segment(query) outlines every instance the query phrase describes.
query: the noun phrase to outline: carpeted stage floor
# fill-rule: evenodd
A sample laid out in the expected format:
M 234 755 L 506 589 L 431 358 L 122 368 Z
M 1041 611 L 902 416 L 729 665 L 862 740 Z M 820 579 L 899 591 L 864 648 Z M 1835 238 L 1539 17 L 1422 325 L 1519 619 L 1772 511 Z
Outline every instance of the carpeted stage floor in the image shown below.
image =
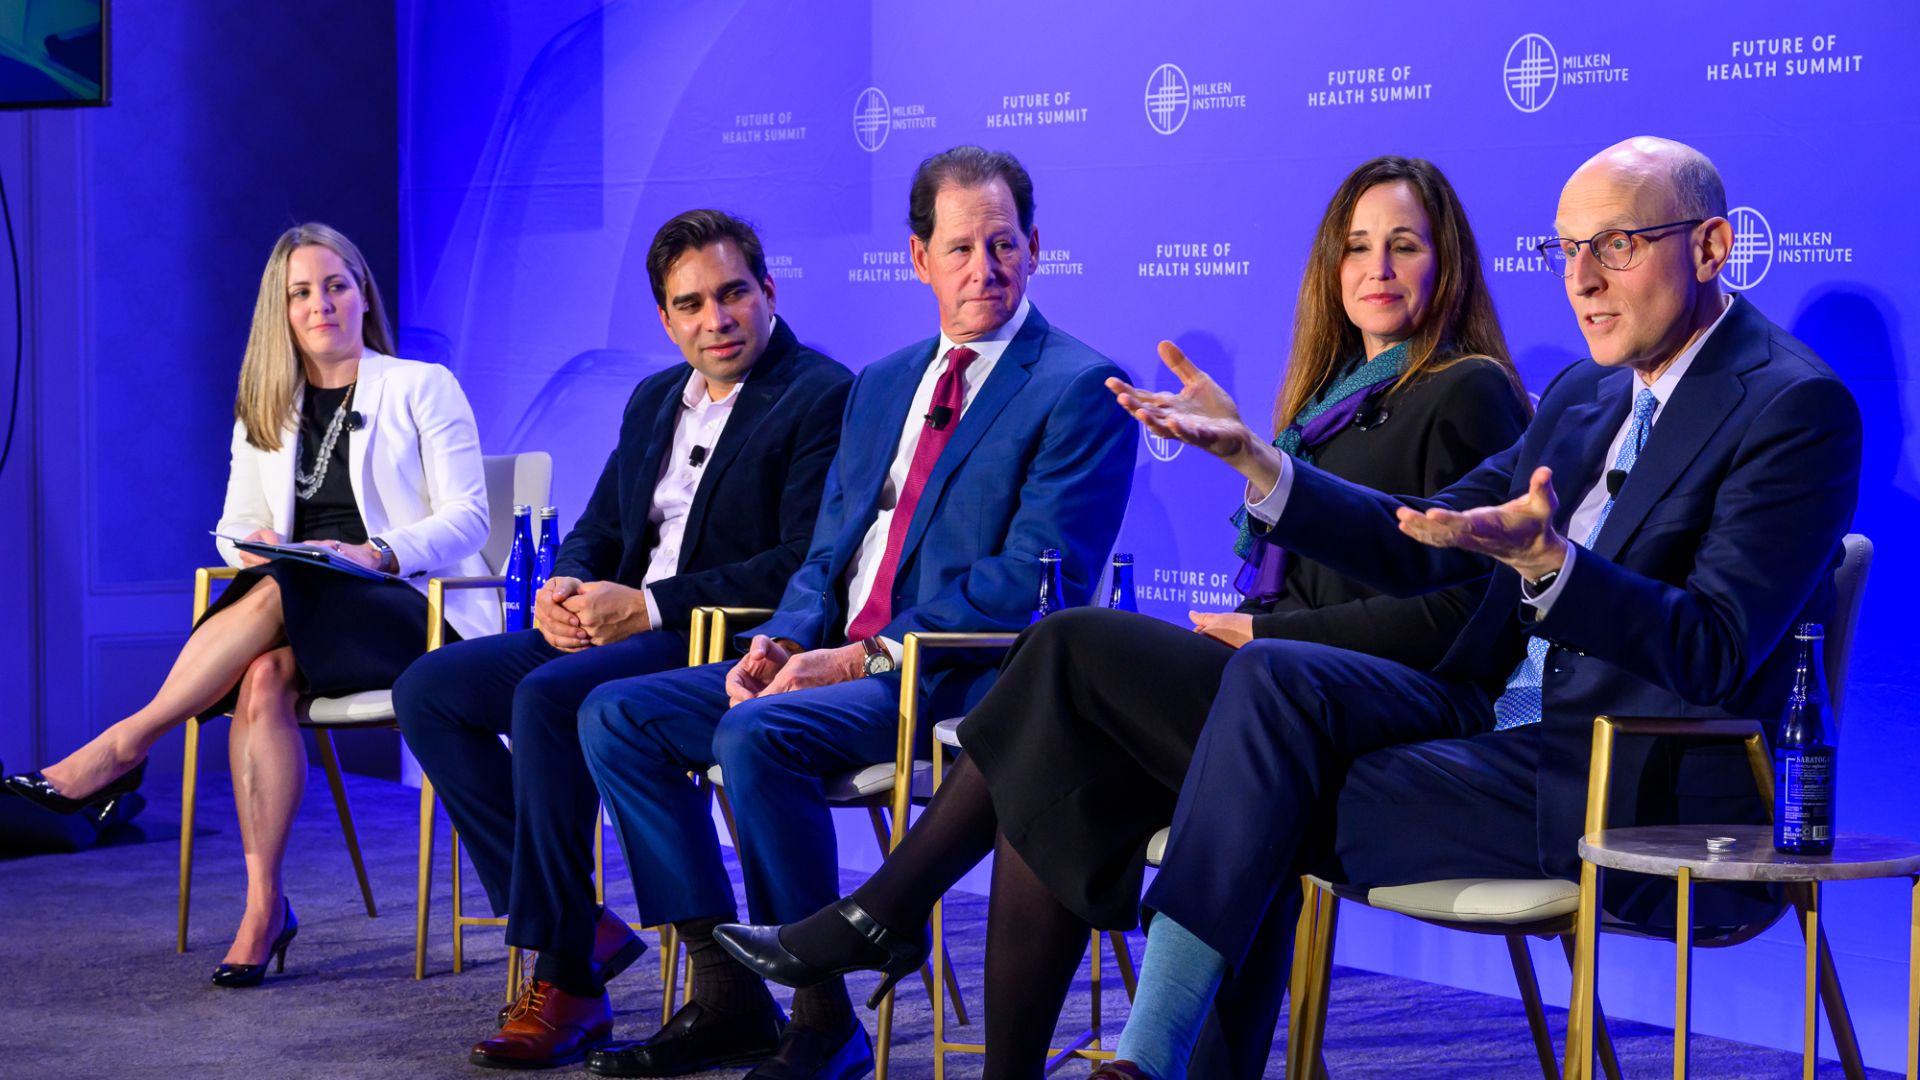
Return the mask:
M 465 974 L 452 975 L 443 816 L 427 980 L 411 980 L 417 792 L 394 784 L 349 776 L 349 789 L 380 915 L 370 920 L 361 905 L 323 777 L 316 768 L 296 831 L 287 881 L 302 926 L 285 974 L 250 992 L 212 989 L 205 977 L 224 952 L 241 903 L 242 864 L 231 797 L 219 772 L 203 785 L 189 953 L 174 952 L 178 813 L 177 779 L 157 779 L 146 793 L 153 803 L 140 820 L 149 842 L 0 863 L 0 944 L 7 958 L 7 1007 L 0 1025 L 0 1077 L 156 1077 L 178 1080 L 272 1077 L 480 1077 L 494 1074 L 467 1065 L 465 1048 L 486 1035 L 505 990 L 505 954 L 498 929 L 470 932 Z M 1540 1076 L 1518 1002 L 1343 968 L 1335 980 L 1326 1057 L 1334 1077 L 1523 1078 Z M 1696 1036 L 1692 1060 L 1697 1078 L 1782 1077 L 1799 1074 L 1796 1055 Z M 908 981 L 899 996 L 892 1076 L 904 1080 L 932 1076 L 928 1000 L 917 981 Z M 640 1037 L 656 1027 L 662 986 L 651 933 L 648 956 L 612 985 L 619 1037 Z M 971 1006 L 977 1009 L 985 901 L 962 894 L 950 904 L 951 944 Z M 1669 1075 L 1670 1031 L 1618 1021 L 1612 1028 L 1627 1077 Z M 1127 1005 L 1110 962 L 1104 1012 L 1109 1033 L 1118 1033 Z M 1061 1025 L 1063 1037 L 1087 1027 L 1086 969 Z M 631 917 L 630 893 L 609 832 L 613 903 Z M 977 1077 L 979 1059 L 955 1054 L 948 1076 Z M 484 900 L 468 873 L 468 908 L 484 915 Z M 1088 1066 L 1072 1063 L 1055 1075 L 1084 1076 Z M 1267 1076 L 1282 1075 L 1278 1047 Z M 1554 1011 L 1557 1038 L 1565 1015 Z

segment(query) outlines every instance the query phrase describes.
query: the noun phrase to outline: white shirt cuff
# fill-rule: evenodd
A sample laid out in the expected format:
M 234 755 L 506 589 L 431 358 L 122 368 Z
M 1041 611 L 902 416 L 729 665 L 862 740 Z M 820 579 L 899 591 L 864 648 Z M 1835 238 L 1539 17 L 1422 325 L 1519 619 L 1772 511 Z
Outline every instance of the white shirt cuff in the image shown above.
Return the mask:
M 1545 589 L 1535 595 L 1526 579 L 1521 580 L 1522 604 L 1533 609 L 1535 620 L 1544 618 L 1554 602 L 1563 590 L 1573 570 L 1579 545 L 1569 543 L 1566 557 L 1555 578 Z
M 893 661 L 897 668 L 901 661 L 903 650 L 903 644 L 897 640 L 881 636 L 880 641 L 882 646 Z
M 661 627 L 661 619 L 657 602 L 651 589 L 643 587 L 642 592 L 650 629 L 657 629 Z
M 1243 496 L 1248 514 L 1270 528 L 1276 523 L 1284 510 L 1290 492 L 1293 470 L 1290 455 L 1281 454 L 1280 459 L 1279 475 L 1272 490 L 1258 500 L 1254 500 L 1250 481 Z

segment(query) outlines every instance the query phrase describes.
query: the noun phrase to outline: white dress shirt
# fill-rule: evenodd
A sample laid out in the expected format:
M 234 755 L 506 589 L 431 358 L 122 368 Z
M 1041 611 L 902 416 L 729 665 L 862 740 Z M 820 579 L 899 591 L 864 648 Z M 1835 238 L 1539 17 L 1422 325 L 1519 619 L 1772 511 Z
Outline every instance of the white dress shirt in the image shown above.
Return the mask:
M 1590 486 L 1570 518 L 1566 535 L 1571 542 L 1557 577 L 1538 595 L 1529 595 L 1526 582 L 1522 582 L 1523 603 L 1534 610 L 1535 618 L 1544 617 L 1572 574 L 1577 550 L 1590 532 L 1608 498 L 1604 480 L 1606 471 L 1616 459 L 1634 422 L 1630 410 L 1613 438 L 1603 459 L 1604 465 L 1598 478 Z M 1732 297 L 1726 297 L 1722 312 L 1703 334 L 1686 347 L 1651 385 L 1636 377 L 1635 397 L 1642 386 L 1652 390 L 1656 398 L 1656 410 L 1649 424 L 1649 433 L 1663 411 L 1665 404 L 1703 346 L 1723 321 L 1732 304 Z M 1260 500 L 1247 502 L 1248 514 L 1271 527 L 1284 510 L 1293 475 L 1291 459 L 1282 455 L 1279 478 L 1267 496 Z
M 654 491 L 648 519 L 656 528 L 656 538 L 643 581 L 643 593 L 650 626 L 661 626 L 660 612 L 652 590 L 646 586 L 678 573 L 686 521 L 705 467 L 732 413 L 744 379 L 734 383 L 724 397 L 717 401 L 712 399 L 705 376 L 695 370 L 683 389 L 673 437 Z M 692 464 L 695 447 L 704 447 L 701 465 Z
M 947 353 L 961 344 L 953 341 L 942 331 L 934 356 L 917 387 L 879 502 L 879 513 L 865 534 L 847 574 L 847 622 L 849 626 L 868 601 L 887 547 L 887 537 L 901 490 L 904 486 L 929 412 L 936 384 L 949 365 Z M 1007 347 L 1025 323 L 1030 310 L 1030 301 L 1024 298 L 1014 314 L 1004 325 L 981 338 L 963 344 L 977 354 L 962 375 L 963 397 L 962 411 L 949 422 L 958 424 Z M 897 661 L 899 645 L 888 638 L 884 644 Z

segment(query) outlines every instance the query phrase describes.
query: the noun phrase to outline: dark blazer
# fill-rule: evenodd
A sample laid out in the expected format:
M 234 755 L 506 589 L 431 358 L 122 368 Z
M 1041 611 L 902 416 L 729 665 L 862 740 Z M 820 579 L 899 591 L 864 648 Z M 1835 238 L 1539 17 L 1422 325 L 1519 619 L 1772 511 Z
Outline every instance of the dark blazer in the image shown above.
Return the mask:
M 1437 492 L 1518 439 L 1528 423 L 1528 409 L 1504 370 L 1489 359 L 1465 359 L 1387 393 L 1365 428 L 1356 423 L 1343 427 L 1314 451 L 1312 464 L 1349 482 L 1380 491 Z M 1252 615 L 1254 636 L 1310 641 L 1366 652 L 1425 670 L 1438 663 L 1478 601 L 1485 579 L 1413 597 L 1392 597 L 1310 559 L 1289 559 L 1281 597 L 1268 608 L 1249 601 L 1238 610 Z
M 678 573 L 650 585 L 665 628 L 684 629 L 698 606 L 771 606 L 803 557 L 828 467 L 840 440 L 839 414 L 853 379 L 846 367 L 798 342 L 784 318 L 777 321 L 772 338 L 744 382 L 720 438 L 702 469 L 679 553 Z M 647 377 L 636 387 L 626 407 L 620 435 L 583 513 L 557 552 L 554 574 L 589 580 L 609 580 L 640 588 L 658 535 L 649 515 L 666 453 L 670 450 L 684 388 L 694 369 L 684 363 Z
M 1495 692 L 1522 657 L 1528 633 L 1549 639 L 1537 784 L 1540 866 L 1548 876 L 1576 877 L 1593 719 L 1597 714 L 1777 719 L 1795 660 L 1789 629 L 1802 618 L 1824 620 L 1831 601 L 1830 573 L 1856 505 L 1862 434 L 1858 408 L 1846 386 L 1807 347 L 1738 298 L 1675 388 L 1592 550 L 1581 550 L 1563 590 L 1544 619 L 1524 622 L 1518 575 L 1502 567 L 1494 573 L 1483 600 L 1436 670 L 1442 675 L 1481 682 Z M 1583 361 L 1569 367 L 1549 385 L 1527 435 L 1431 500 L 1457 509 L 1497 504 L 1523 493 L 1536 466 L 1552 467 L 1560 506 L 1554 522 L 1563 535 L 1576 504 L 1601 476 L 1606 448 L 1627 417 L 1638 376 Z M 1490 559 L 1418 544 L 1397 531 L 1393 510 L 1422 500 L 1392 498 L 1305 466 L 1296 470 L 1288 503 L 1274 531 L 1290 546 L 1395 595 L 1411 595 L 1487 573 Z M 1628 742 L 1617 759 L 1612 823 L 1751 820 L 1760 808 L 1738 748 L 1667 746 L 1654 753 Z
M 1068 604 L 1087 602 L 1118 532 L 1129 495 L 1136 439 L 1131 418 L 1116 406 L 1103 381 L 1125 374 L 1099 353 L 1049 324 L 1036 305 L 967 408 L 938 460 L 911 520 L 895 580 L 892 619 L 880 634 L 898 641 L 911 631 L 1005 631 L 1027 626 L 1038 595 L 1040 552 L 1060 548 Z M 846 402 L 844 439 L 829 475 L 807 559 L 791 580 L 775 617 L 756 631 L 813 648 L 841 644 L 848 615 L 845 580 L 860 544 L 874 520 L 914 394 L 938 346 L 937 336 L 898 351 L 861 371 Z M 934 680 L 950 691 L 968 690 L 994 657 L 970 663 L 945 653 L 932 663 L 950 669 Z

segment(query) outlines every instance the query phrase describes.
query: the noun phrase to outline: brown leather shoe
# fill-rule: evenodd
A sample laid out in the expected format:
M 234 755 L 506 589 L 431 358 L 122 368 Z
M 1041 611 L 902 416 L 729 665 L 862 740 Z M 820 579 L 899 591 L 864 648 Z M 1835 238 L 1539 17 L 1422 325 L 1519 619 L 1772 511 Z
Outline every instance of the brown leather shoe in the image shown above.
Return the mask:
M 579 1061 L 588 1050 L 611 1039 L 612 1017 L 609 999 L 604 992 L 593 998 L 576 997 L 543 980 L 530 980 L 510 1009 L 507 1020 L 495 1035 L 475 1045 L 468 1056 L 471 1064 L 491 1068 L 542 1069 Z
M 1087 1080 L 1154 1080 L 1143 1071 L 1131 1061 L 1116 1060 L 1101 1063 L 1089 1076 Z
M 647 947 L 645 943 L 624 920 L 603 907 L 596 923 L 592 959 L 595 973 L 603 986 L 622 973 L 643 955 Z M 522 959 L 530 980 L 538 954 L 528 949 Z M 504 1025 L 514 1005 L 509 1003 L 499 1010 L 497 1020 L 500 1025 Z M 526 989 L 523 981 L 522 992 Z

